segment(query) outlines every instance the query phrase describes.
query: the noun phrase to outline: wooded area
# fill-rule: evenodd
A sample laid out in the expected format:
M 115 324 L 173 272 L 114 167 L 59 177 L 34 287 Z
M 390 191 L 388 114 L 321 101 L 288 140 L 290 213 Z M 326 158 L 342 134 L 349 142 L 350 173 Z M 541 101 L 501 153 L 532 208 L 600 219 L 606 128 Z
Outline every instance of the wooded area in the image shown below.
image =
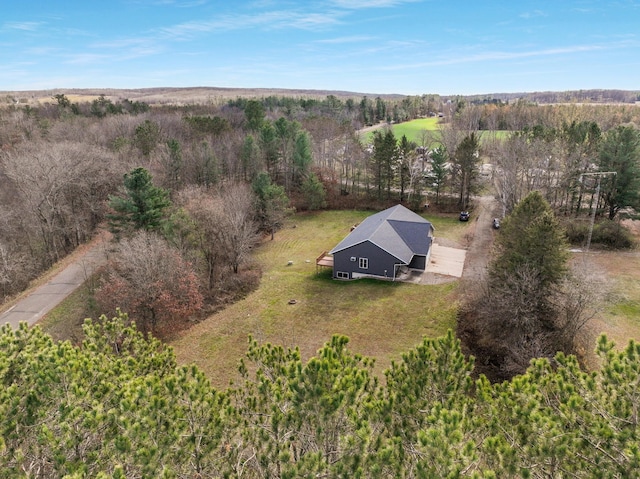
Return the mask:
M 260 275 L 249 259 L 260 237 L 272 238 L 293 212 L 323 208 L 377 208 L 400 201 L 417 210 L 429 201 L 436 211 L 450 213 L 473 207 L 473 196 L 484 189 L 494 191 L 506 215 L 486 282 L 470 299 L 476 345 L 489 349 L 505 379 L 524 374 L 500 385 L 473 379 L 473 362 L 465 358 L 455 338 L 426 339 L 387 372 L 383 386 L 371 373 L 371 360 L 349 353 L 345 337 L 336 337 L 304 365 L 296 351 L 252 342 L 237 384 L 226 391 L 214 391 L 197 368 L 178 368 L 170 350 L 154 339 L 146 340 L 122 318 L 89 323 L 84 344 L 56 343 L 36 329 L 4 330 L 1 342 L 3 464 L 7 477 L 118 476 L 368 477 L 627 477 L 638 466 L 636 395 L 638 345 L 633 343 L 620 355 L 605 338 L 598 343 L 603 363 L 600 372 L 584 372 L 571 353 L 573 336 L 588 314 L 588 291 L 566 265 L 566 239 L 584 245 L 589 217 L 610 234 L 594 235 L 594 242 L 618 247 L 631 245 L 622 228 L 607 228 L 623 215 L 634 216 L 640 203 L 640 108 L 634 105 L 539 105 L 525 100 L 476 102 L 432 96 L 383 99 L 265 97 L 232 99 L 218 104 L 158 105 L 101 96 L 88 103 L 75 103 L 60 93 L 37 106 L 8 105 L 0 110 L 0 292 L 5 299 L 24 289 L 33 278 L 92 237 L 99 228 L 109 228 L 117 241 L 92 297 L 100 311 L 117 316 L 119 307 L 130 313 L 140 331 L 162 337 L 253 288 Z M 395 122 L 427 116 L 442 117 L 439 131 L 425 131 L 418 141 L 395 137 L 390 127 Z M 380 125 L 371 145 L 363 143 L 359 130 L 368 125 Z
M 86 323 L 83 344 L 55 343 L 38 328 L 3 329 L 0 336 L 1 424 L 0 477 L 244 477 L 248 478 L 333 477 L 394 477 L 575 478 L 634 477 L 639 466 L 637 405 L 639 400 L 640 346 L 633 341 L 620 353 L 603 336 L 597 344 L 602 368 L 593 374 L 582 371 L 574 358 L 561 355 L 535 361 L 523 376 L 498 384 L 472 379 L 474 363 L 463 355 L 452 333 L 437 339 L 424 339 L 386 372 L 385 381 L 379 383 L 371 373 L 372 360 L 349 352 L 347 337 L 335 336 L 311 359 L 302 363 L 299 351 L 250 341 L 246 359 L 240 364 L 237 382 L 225 390 L 214 390 L 197 367 L 178 367 L 171 350 L 155 339 L 146 340 L 121 317 Z
M 612 219 L 622 210 L 638 205 L 638 166 L 634 156 L 637 149 L 640 109 L 634 105 L 539 105 L 522 100 L 475 103 L 429 95 L 391 99 L 361 97 L 360 102 L 328 95 L 323 99 L 286 97 L 238 98 L 214 105 L 151 106 L 143 102 L 99 96 L 91 102 L 74 103 L 60 92 L 38 106 L 11 104 L 0 109 L 1 177 L 0 228 L 0 292 L 4 298 L 24 289 L 28 281 L 91 237 L 109 215 L 109 199 L 123 189 L 123 176 L 141 167 L 149 171 L 151 182 L 166 191 L 174 206 L 165 212 L 175 220 L 186 212 L 179 200 L 182 190 L 197 187 L 219 196 L 221 188 L 234 188 L 234 184 L 252 185 L 259 201 L 252 218 L 264 232 L 274 233 L 288 211 L 319 208 L 370 207 L 400 200 L 418 209 L 429 195 L 445 210 L 465 209 L 483 183 L 492 181 L 507 213 L 531 190 L 541 190 L 555 211 L 565 216 L 587 216 L 594 209 Z M 395 137 L 389 130 L 376 136 L 373 145 L 364 145 L 357 131 L 366 125 L 442 115 L 440 131 L 425 131 L 417 142 Z M 596 182 L 582 174 L 603 169 L 618 171 L 617 176 L 603 178 L 598 199 L 594 197 Z M 211 287 L 216 280 L 211 255 L 207 265 L 196 264 Z M 173 240 L 185 247 L 186 225 L 182 222 L 182 233 L 172 231 Z M 511 131 L 506 139 L 490 134 L 498 129 Z M 200 264 L 204 255 L 198 254 L 188 260 Z M 238 272 L 239 262 L 229 266 Z

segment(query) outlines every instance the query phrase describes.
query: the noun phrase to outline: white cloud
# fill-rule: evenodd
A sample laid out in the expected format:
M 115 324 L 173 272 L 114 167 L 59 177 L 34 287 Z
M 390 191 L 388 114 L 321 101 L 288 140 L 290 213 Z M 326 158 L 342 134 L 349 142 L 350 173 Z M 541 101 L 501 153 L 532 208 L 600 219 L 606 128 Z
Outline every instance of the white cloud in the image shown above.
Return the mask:
M 339 24 L 343 14 L 339 12 L 307 13 L 301 13 L 293 11 L 272 11 L 249 15 L 224 15 L 211 20 L 187 22 L 160 29 L 162 33 L 169 37 L 185 39 L 198 34 L 220 31 L 242 30 L 251 28 L 260 27 L 267 29 L 293 28 L 307 30 L 319 30 L 330 26 Z
M 414 3 L 422 0 L 332 0 L 329 2 L 333 5 L 341 8 L 350 9 L 378 8 L 385 7 L 392 7 L 407 3 Z
M 333 38 L 325 39 L 316 41 L 315 43 L 330 44 L 341 44 L 352 43 L 367 42 L 372 41 L 375 37 L 364 35 L 355 35 L 353 36 L 349 36 Z
M 439 66 L 460 64 L 480 62 L 493 61 L 516 60 L 526 58 L 551 56 L 603 50 L 608 48 L 601 45 L 577 45 L 574 46 L 515 52 L 491 51 L 471 55 L 463 56 L 452 54 L 447 58 L 425 62 L 421 62 L 412 64 L 399 64 L 382 67 L 381 70 L 394 70 L 435 66 Z
M 40 26 L 45 24 L 42 22 L 32 22 L 26 21 L 28 22 L 7 22 L 3 24 L 2 28 L 8 30 L 30 31 L 34 31 L 38 30 Z
M 525 12 L 519 15 L 522 18 L 528 19 L 533 18 L 542 17 L 546 17 L 547 15 L 546 13 L 540 10 L 532 10 L 534 11 Z
M 106 61 L 109 57 L 109 55 L 102 54 L 86 53 L 80 53 L 78 54 L 69 55 L 63 63 L 68 64 L 91 64 L 100 63 Z

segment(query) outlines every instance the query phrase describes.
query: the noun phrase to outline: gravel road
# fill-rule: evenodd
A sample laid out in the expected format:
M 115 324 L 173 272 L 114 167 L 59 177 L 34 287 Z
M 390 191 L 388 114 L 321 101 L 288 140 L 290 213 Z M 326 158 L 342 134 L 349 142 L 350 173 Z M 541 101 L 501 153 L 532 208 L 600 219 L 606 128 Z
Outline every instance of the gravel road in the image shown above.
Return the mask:
M 492 246 L 495 231 L 492 226 L 492 219 L 499 216 L 500 206 L 497 200 L 492 196 L 483 196 L 475 199 L 476 205 L 471 217 L 473 224 L 471 233 L 472 237 L 468 248 L 462 277 L 464 280 L 475 281 L 480 279 L 484 276 L 490 255 L 489 253 Z

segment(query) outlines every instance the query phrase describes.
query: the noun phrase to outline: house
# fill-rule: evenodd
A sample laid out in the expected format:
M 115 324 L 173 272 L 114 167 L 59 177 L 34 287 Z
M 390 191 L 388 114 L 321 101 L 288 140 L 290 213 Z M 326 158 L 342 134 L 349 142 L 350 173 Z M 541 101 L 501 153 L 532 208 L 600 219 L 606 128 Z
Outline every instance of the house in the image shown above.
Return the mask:
M 430 222 L 401 205 L 397 205 L 368 217 L 352 230 L 350 234 L 329 252 L 333 257 L 333 278 L 348 280 L 366 277 L 395 280 L 400 274 L 413 270 L 424 271 L 429 261 L 434 229 Z

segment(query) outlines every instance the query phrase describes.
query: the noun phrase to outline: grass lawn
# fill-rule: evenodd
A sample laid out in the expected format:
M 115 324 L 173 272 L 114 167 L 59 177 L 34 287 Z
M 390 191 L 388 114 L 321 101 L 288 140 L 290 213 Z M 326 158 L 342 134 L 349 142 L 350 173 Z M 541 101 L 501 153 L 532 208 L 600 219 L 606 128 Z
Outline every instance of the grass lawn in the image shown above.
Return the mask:
M 432 117 L 430 118 L 425 118 L 417 119 L 407 122 L 400 123 L 393 125 L 393 131 L 396 138 L 400 139 L 404 135 L 406 135 L 408 140 L 421 144 L 421 140 L 420 136 L 423 131 L 435 132 L 439 136 L 440 125 L 439 124 L 440 118 Z
M 345 282 L 332 280 L 328 271 L 316 274 L 315 257 L 334 246 L 348 234 L 350 226 L 361 221 L 372 213 L 363 211 L 329 211 L 295 215 L 284 229 L 277 233 L 273 242 L 267 238 L 255 252 L 254 259 L 264 273 L 259 288 L 242 300 L 200 322 L 170 342 L 181 364 L 195 363 L 206 373 L 216 387 L 226 387 L 230 380 L 237 378 L 237 364 L 246 352 L 248 335 L 253 335 L 258 341 L 300 348 L 303 358 L 308 360 L 334 333 L 349 336 L 351 350 L 376 359 L 376 371 L 380 373 L 425 336 L 436 337 L 455 327 L 458 292 L 458 282 L 436 285 L 420 285 L 364 280 Z M 640 341 L 640 254 L 636 250 L 628 252 L 594 252 L 589 254 L 590 270 L 595 271 L 605 280 L 609 300 L 588 326 L 594 337 L 603 332 L 622 349 L 632 337 Z M 85 285 L 72 294 L 38 324 L 56 339 L 81 339 L 81 325 L 83 317 L 99 315 L 91 307 L 90 285 Z M 461 245 L 468 241 L 469 224 L 459 222 L 456 216 L 433 216 L 426 213 L 425 217 L 435 225 L 435 236 Z
M 431 133 L 432 137 L 439 141 L 440 135 L 440 119 L 435 117 L 423 118 L 392 125 L 392 130 L 395 136 L 399 141 L 404 134 L 410 142 L 412 141 L 419 145 L 422 144 L 422 135 L 425 130 Z M 504 139 L 511 133 L 510 131 L 500 130 L 491 131 L 487 130 L 479 131 L 481 141 L 495 138 L 499 140 Z M 365 144 L 373 142 L 374 131 L 370 131 L 363 135 L 363 141 Z
M 91 281 L 95 281 L 95 278 L 93 278 L 78 288 L 72 293 L 61 303 L 50 311 L 43 319 L 38 322 L 38 325 L 56 341 L 69 339 L 74 343 L 79 343 L 83 338 L 83 334 L 82 326 L 86 318 L 90 317 L 96 319 L 99 315 L 93 306 L 94 304 L 91 285 Z
M 265 240 L 256 253 L 255 259 L 264 270 L 260 287 L 243 300 L 201 322 L 171 342 L 181 363 L 196 363 L 208 376 L 215 386 L 224 387 L 235 377 L 238 361 L 246 352 L 248 334 L 260 341 L 291 347 L 299 347 L 303 358 L 308 359 L 336 333 L 350 337 L 350 348 L 357 353 L 376 358 L 377 370 L 381 372 L 403 353 L 420 342 L 423 336 L 436 337 L 455 327 L 456 306 L 455 295 L 456 283 L 431 286 L 364 280 L 349 282 L 333 281 L 328 270 L 317 275 L 315 260 L 323 251 L 329 250 L 348 234 L 349 227 L 373 213 L 357 211 L 332 211 L 296 215 L 288 226 L 276 234 L 274 241 Z M 456 221 L 445 219 L 435 222 L 436 234 L 443 235 L 450 224 L 453 240 L 464 234 Z
M 619 348 L 625 347 L 630 339 L 640 340 L 640 255 L 637 251 L 623 252 L 616 252 L 601 251 L 588 254 L 592 266 L 591 270 L 597 272 L 605 281 L 603 287 L 608 292 L 608 301 L 603 310 L 596 319 L 594 326 L 596 335 L 605 332 L 608 338 L 616 343 Z

